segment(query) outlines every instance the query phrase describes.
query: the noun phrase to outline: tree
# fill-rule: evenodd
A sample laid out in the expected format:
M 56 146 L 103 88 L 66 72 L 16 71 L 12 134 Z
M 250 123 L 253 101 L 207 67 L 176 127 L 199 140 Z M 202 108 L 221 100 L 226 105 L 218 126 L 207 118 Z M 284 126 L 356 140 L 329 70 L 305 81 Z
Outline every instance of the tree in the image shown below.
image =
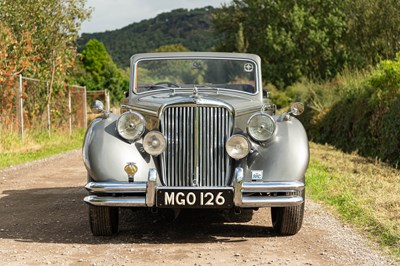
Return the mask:
M 381 59 L 388 59 L 392 60 L 396 58 L 396 53 L 400 51 L 400 11 L 400 0 L 346 0 L 342 6 L 346 17 L 347 30 L 345 35 L 344 44 L 349 55 L 349 64 L 354 67 L 359 68 L 379 63 Z
M 26 69 L 31 67 L 32 63 L 37 59 L 33 52 L 33 48 L 31 44 L 32 36 L 29 32 L 22 33 L 19 39 L 16 39 L 11 30 L 4 23 L 0 22 L 0 115 L 2 127 L 3 131 L 6 125 L 12 125 L 12 120 L 15 119 L 16 114 L 13 110 L 14 105 L 17 100 L 17 95 L 15 89 L 16 76 Z
M 220 38 L 216 50 L 225 51 L 251 52 L 261 56 L 263 63 L 263 74 L 266 81 L 271 82 L 281 88 L 294 82 L 304 76 L 316 78 L 331 78 L 342 68 L 345 56 L 345 52 L 341 43 L 341 39 L 346 30 L 344 21 L 345 15 L 335 1 L 295 0 L 276 1 L 272 0 L 234 0 L 231 6 L 223 6 L 221 10 L 216 10 L 213 16 L 213 21 L 217 34 Z
M 88 18 L 91 11 L 85 7 L 85 0 L 1 0 L 0 5 L 0 20 L 9 30 L 14 39 L 19 43 L 23 42 L 24 36 L 31 35 L 30 44 L 33 50 L 36 60 L 30 61 L 30 68 L 21 64 L 18 69 L 26 75 L 32 75 L 50 81 L 49 85 L 50 91 L 48 95 L 48 101 L 50 103 L 55 82 L 64 82 L 67 77 L 68 71 L 74 64 L 76 49 L 76 41 L 82 21 Z
M 166 45 L 161 46 L 153 51 L 154 52 L 189 52 L 190 50 L 183 45 L 179 43 L 178 44 L 174 44 Z
M 82 51 L 80 61 L 77 65 L 76 71 L 74 75 L 76 77 L 76 81 L 82 85 L 86 86 L 88 90 L 99 90 L 108 89 L 110 93 L 111 99 L 114 104 L 118 103 L 124 96 L 124 92 L 128 90 L 129 84 L 129 79 L 127 75 L 117 67 L 108 53 L 103 43 L 95 39 L 91 39 L 87 43 Z

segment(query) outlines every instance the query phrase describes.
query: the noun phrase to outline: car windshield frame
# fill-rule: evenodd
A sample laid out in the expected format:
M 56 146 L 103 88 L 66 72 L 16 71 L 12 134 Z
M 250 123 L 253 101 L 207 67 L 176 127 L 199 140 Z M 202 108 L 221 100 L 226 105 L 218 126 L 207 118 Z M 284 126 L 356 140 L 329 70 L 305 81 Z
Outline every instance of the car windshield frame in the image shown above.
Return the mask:
M 131 88 L 134 94 L 138 95 L 157 92 L 170 91 L 172 90 L 177 92 L 182 91 L 188 90 L 192 91 L 195 87 L 200 91 L 227 91 L 247 94 L 250 95 L 255 95 L 259 93 L 259 66 L 257 62 L 251 58 L 231 57 L 200 56 L 191 57 L 181 56 L 170 56 L 166 57 L 143 57 L 132 63 L 133 70 L 131 71 L 132 79 Z M 138 66 L 141 62 L 146 61 L 151 61 L 155 62 L 160 61 L 168 61 L 166 60 L 197 61 L 216 61 L 220 60 L 231 61 L 238 61 L 251 63 L 253 69 L 248 73 L 252 72 L 253 80 L 249 80 L 254 84 L 236 84 L 238 86 L 253 86 L 253 90 L 251 92 L 239 89 L 228 88 L 230 84 L 233 88 L 235 84 L 223 83 L 214 84 L 210 83 L 198 84 L 176 84 L 179 85 L 187 85 L 182 87 L 173 87 L 154 84 L 149 84 L 149 86 L 154 86 L 154 88 L 142 91 L 139 91 L 138 82 Z M 215 85 L 223 85 L 226 87 L 220 87 Z

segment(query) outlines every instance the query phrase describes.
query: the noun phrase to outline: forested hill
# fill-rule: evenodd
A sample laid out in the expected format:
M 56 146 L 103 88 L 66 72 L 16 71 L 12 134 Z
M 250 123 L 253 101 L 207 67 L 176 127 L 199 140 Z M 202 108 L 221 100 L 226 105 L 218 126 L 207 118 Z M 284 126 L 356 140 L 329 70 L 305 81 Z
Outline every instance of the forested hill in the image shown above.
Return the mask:
M 211 13 L 214 9 L 210 6 L 208 7 L 190 10 L 184 9 L 177 9 L 170 12 L 159 14 L 154 18 L 131 24 L 121 29 L 99 33 L 93 33 L 91 34 L 83 33 L 78 42 L 80 49 L 90 40 L 94 38 L 104 43 L 107 50 L 115 62 L 121 67 L 129 66 L 129 59 L 133 54 L 143 52 L 148 52 L 164 45 L 180 43 L 191 51 L 206 51 L 213 47 L 215 43 L 212 32 Z

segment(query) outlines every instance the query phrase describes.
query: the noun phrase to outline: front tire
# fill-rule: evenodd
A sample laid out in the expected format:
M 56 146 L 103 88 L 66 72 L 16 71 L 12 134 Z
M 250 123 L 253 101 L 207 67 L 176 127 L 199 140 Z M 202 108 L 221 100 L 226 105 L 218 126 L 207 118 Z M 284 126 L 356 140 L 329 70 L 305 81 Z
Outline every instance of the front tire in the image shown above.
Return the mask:
M 115 234 L 118 232 L 119 212 L 119 208 L 115 207 L 111 207 L 95 206 L 89 205 L 89 220 L 91 231 L 94 236 L 110 236 Z
M 305 194 L 304 190 L 299 193 L 287 193 L 287 195 L 298 195 L 298 194 L 302 195 L 304 200 L 302 204 L 297 206 L 287 207 L 271 207 L 271 213 L 273 228 L 276 232 L 282 235 L 295 235 L 301 229 L 304 215 L 305 203 Z

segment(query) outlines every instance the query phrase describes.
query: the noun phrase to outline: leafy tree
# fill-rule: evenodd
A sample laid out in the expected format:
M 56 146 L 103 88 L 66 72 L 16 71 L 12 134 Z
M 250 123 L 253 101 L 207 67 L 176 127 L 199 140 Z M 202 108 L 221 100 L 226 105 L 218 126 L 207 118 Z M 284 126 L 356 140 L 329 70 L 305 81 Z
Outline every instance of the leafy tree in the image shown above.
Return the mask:
M 0 22 L 0 123 L 3 130 L 4 130 L 6 125 L 12 125 L 12 120 L 15 119 L 14 105 L 17 100 L 17 97 L 14 85 L 16 81 L 15 77 L 26 69 L 31 67 L 32 63 L 36 60 L 31 43 L 32 36 L 29 32 L 24 32 L 19 39 L 15 38 L 11 30 L 4 23 Z
M 65 86 L 55 85 L 62 83 L 66 80 L 68 73 L 74 63 L 76 47 L 76 41 L 81 22 L 89 16 L 90 11 L 84 7 L 85 0 L 0 0 L 0 50 L 2 51 L 0 61 L 0 77 L 2 89 L 1 94 L 2 98 L 1 109 L 4 113 L 4 99 L 9 99 L 6 103 L 6 110 L 10 111 L 13 106 L 12 97 L 16 97 L 12 89 L 14 78 L 22 72 L 25 76 L 32 76 L 45 80 L 49 80 L 49 92 L 45 101 L 26 100 L 24 115 L 32 116 L 41 115 L 49 102 L 53 107 L 57 105 L 57 109 L 51 109 L 58 115 L 65 113 L 65 105 L 55 103 L 60 100 L 57 95 L 62 95 L 63 90 L 66 90 Z
M 110 92 L 111 99 L 114 104 L 120 101 L 124 96 L 124 92 L 128 90 L 129 84 L 129 77 L 117 67 L 108 53 L 103 43 L 95 39 L 91 39 L 85 46 L 81 54 L 81 59 L 77 66 L 75 74 L 78 83 L 87 87 L 88 90 L 99 90 L 108 89 Z
M 56 82 L 63 82 L 67 76 L 67 70 L 73 66 L 76 48 L 75 44 L 82 21 L 89 17 L 90 13 L 89 9 L 85 8 L 85 0 L 0 0 L 0 20 L 4 27 L 8 28 L 9 34 L 17 43 L 16 47 L 12 42 L 5 45 L 9 47 L 20 49 L 26 36 L 30 36 L 29 40 L 29 44 L 32 49 L 31 54 L 36 56 L 30 59 L 28 64 L 20 64 L 16 67 L 22 72 L 26 75 L 30 75 L 50 81 L 49 85 L 50 91 L 48 95 L 48 102 L 51 102 L 51 98 L 53 94 L 53 87 Z M 25 54 L 21 53 L 16 57 L 23 58 Z
M 328 78 L 334 76 L 342 67 L 346 53 L 340 41 L 346 30 L 344 21 L 345 15 L 337 3 L 332 1 L 296 0 L 275 1 L 271 0 L 234 0 L 232 5 L 216 10 L 213 16 L 213 21 L 217 34 L 220 38 L 217 50 L 228 51 L 248 52 L 260 55 L 263 61 L 263 73 L 266 81 L 271 82 L 279 87 L 283 87 L 296 81 L 303 76 L 318 78 Z
M 302 77 L 307 77 L 315 80 L 332 78 L 345 67 L 361 68 L 378 63 L 382 59 L 394 59 L 396 54 L 400 49 L 400 0 L 343 0 L 339 1 L 307 0 L 234 0 L 231 4 L 213 12 L 213 21 L 218 39 L 217 50 L 226 51 L 251 52 L 261 56 L 264 64 L 263 73 L 266 81 L 271 82 L 281 88 L 298 80 Z
M 396 53 L 400 51 L 400 11 L 400 0 L 347 0 L 342 4 L 344 13 L 346 14 L 346 21 L 347 29 L 344 41 L 349 58 L 349 65 L 359 68 L 369 65 L 374 66 L 379 63 L 381 59 L 390 59 L 392 60 L 396 58 Z
M 154 52 L 189 52 L 190 50 L 181 44 L 179 42 L 178 44 L 174 44 L 166 45 L 161 46 L 153 51 Z

